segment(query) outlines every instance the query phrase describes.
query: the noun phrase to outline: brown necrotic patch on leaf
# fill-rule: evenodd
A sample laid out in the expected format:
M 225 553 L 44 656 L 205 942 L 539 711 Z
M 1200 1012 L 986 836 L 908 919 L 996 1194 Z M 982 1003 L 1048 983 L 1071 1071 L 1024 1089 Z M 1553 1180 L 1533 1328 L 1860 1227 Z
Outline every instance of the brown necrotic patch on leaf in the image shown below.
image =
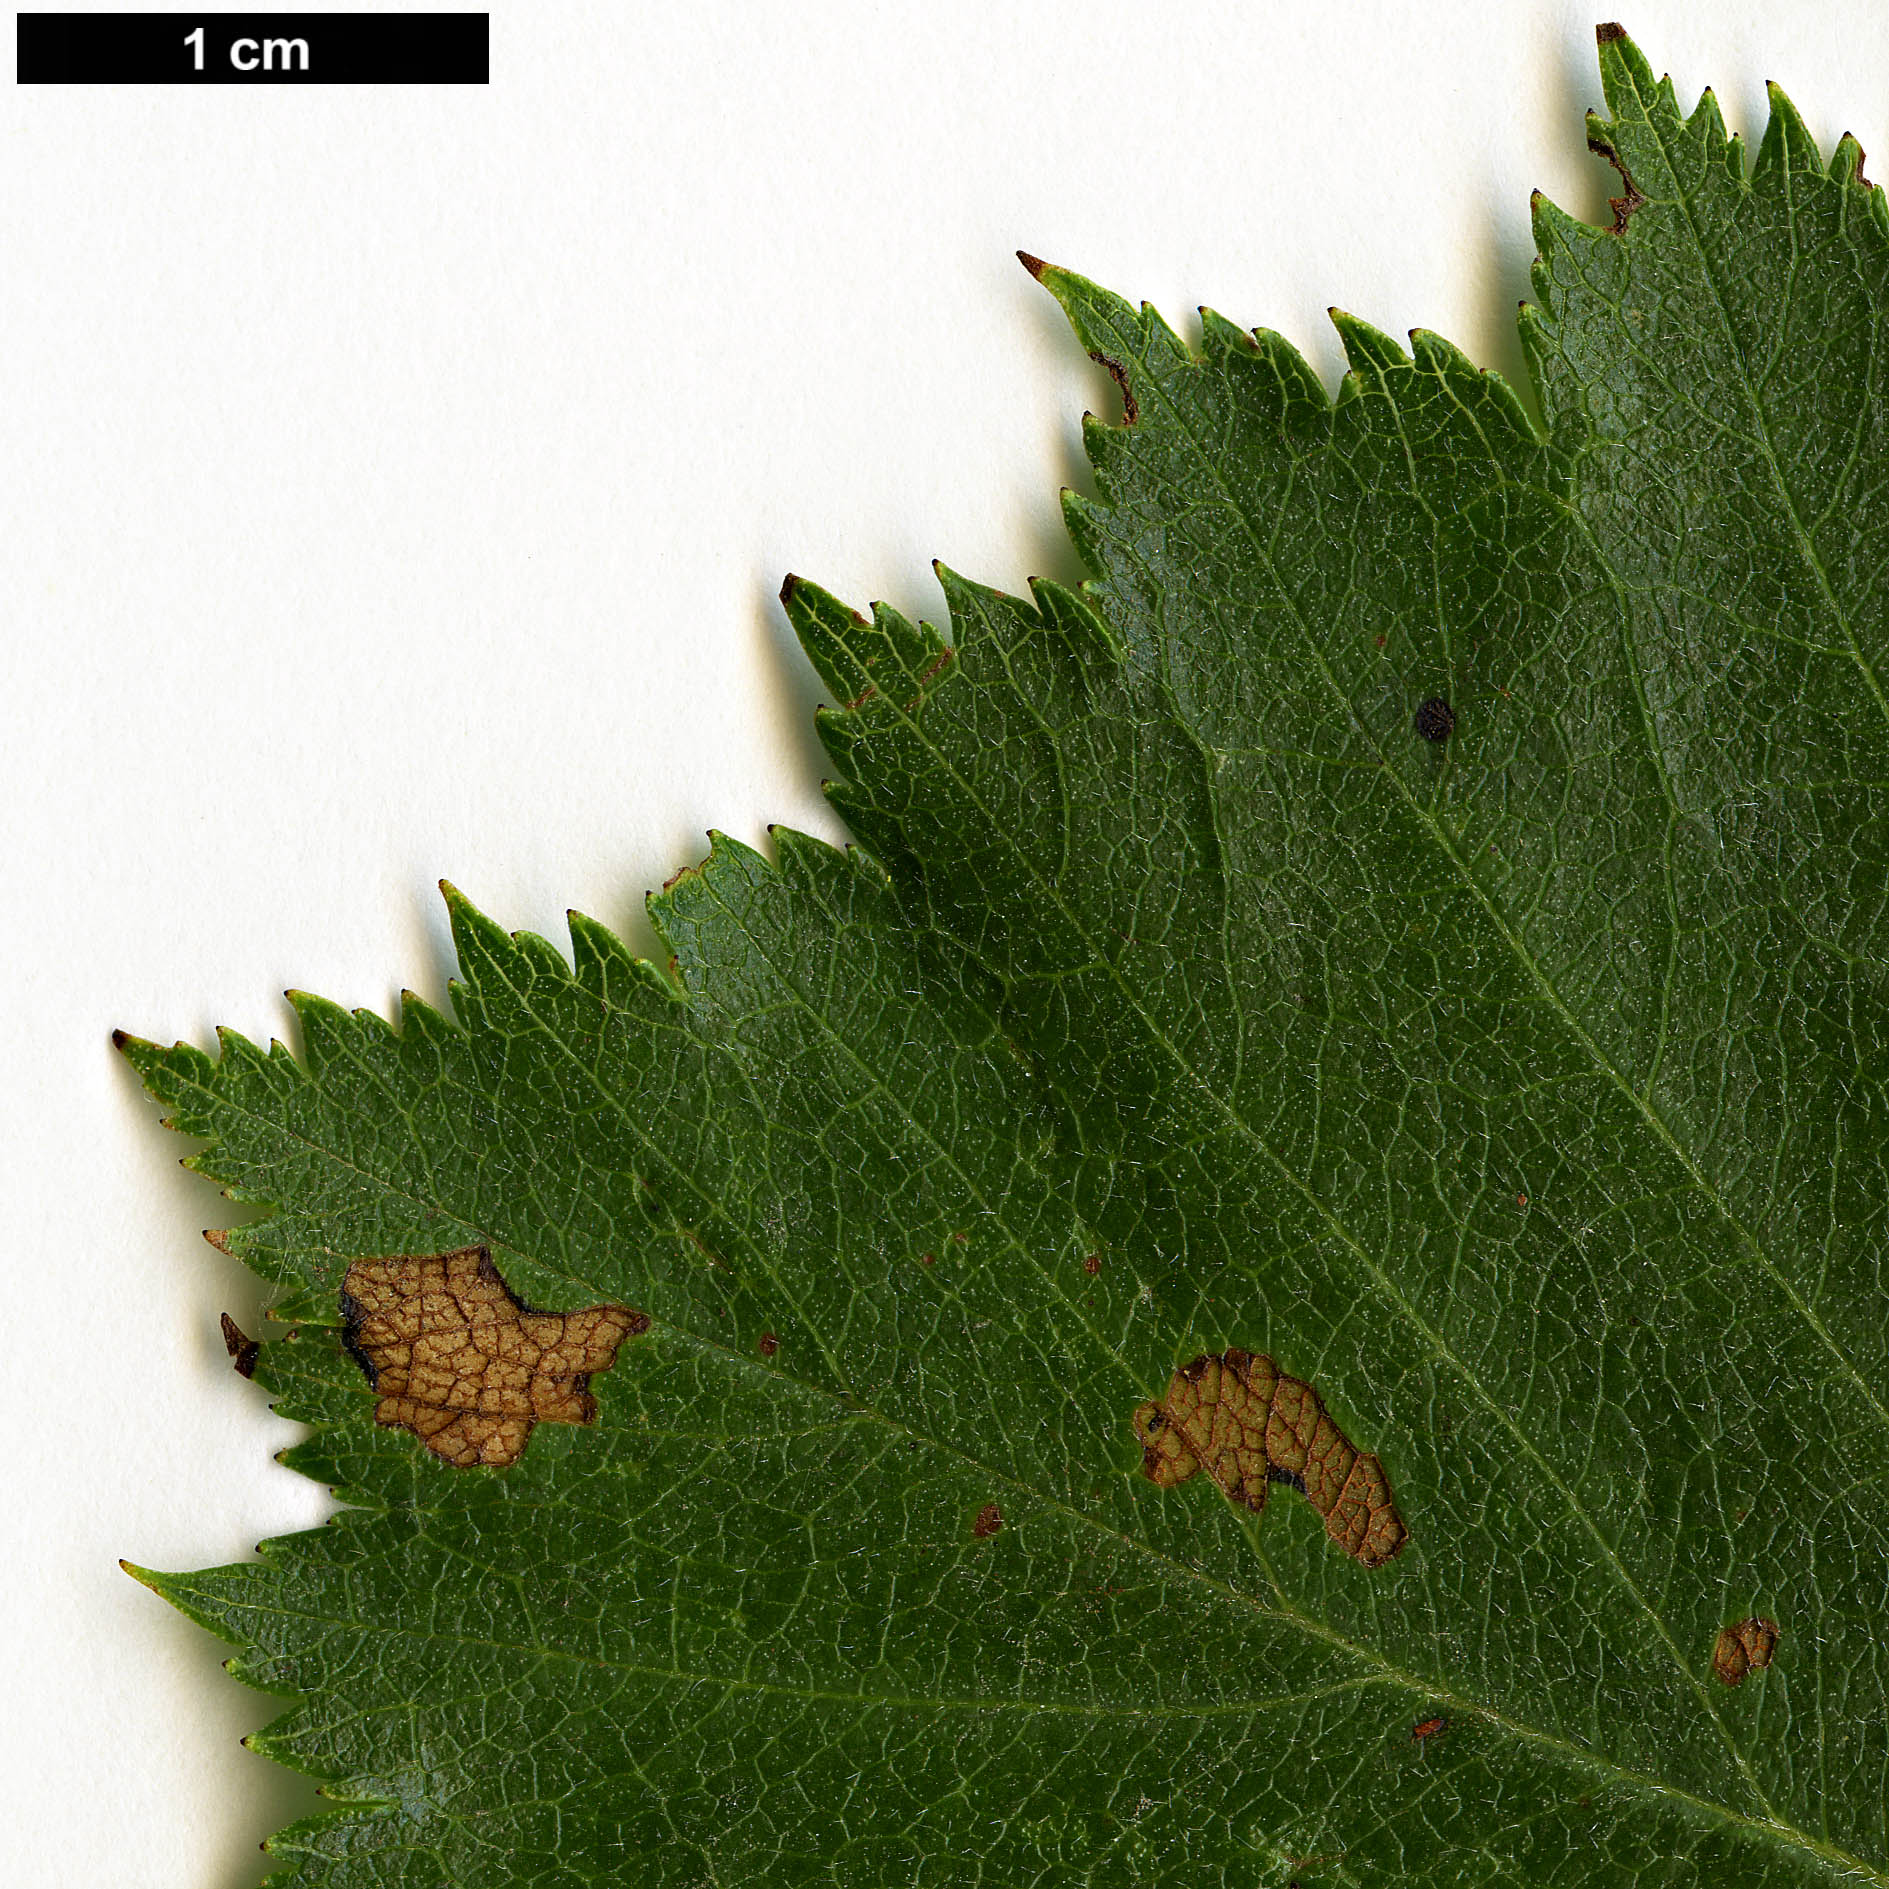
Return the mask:
M 1394 1557 L 1409 1540 L 1381 1463 L 1374 1454 L 1358 1452 L 1325 1410 L 1317 1392 L 1307 1383 L 1282 1373 L 1272 1357 L 1231 1348 L 1221 1355 L 1202 1355 L 1174 1372 L 1163 1401 L 1143 1403 L 1133 1414 L 1134 1429 L 1143 1446 L 1143 1473 L 1164 1489 L 1182 1483 L 1204 1469 L 1229 1500 L 1256 1513 L 1264 1509 L 1271 1483 L 1283 1481 L 1302 1492 L 1324 1520 L 1328 1536 L 1363 1566 L 1374 1569 Z
M 235 1372 L 246 1379 L 252 1377 L 258 1360 L 260 1348 L 259 1342 L 245 1334 L 228 1313 L 222 1313 L 220 1317 L 222 1335 Z
M 1775 1622 L 1761 1617 L 1749 1617 L 1720 1629 L 1713 1651 L 1712 1668 L 1715 1676 L 1726 1686 L 1739 1686 L 1750 1671 L 1766 1667 L 1771 1663 L 1779 1636 Z
M 1137 424 L 1139 416 L 1138 402 L 1130 386 L 1127 370 L 1120 360 L 1099 351 L 1091 351 L 1090 358 L 1110 375 L 1117 386 L 1123 405 L 1125 426 L 1131 427 Z
M 1003 1519 L 999 1505 L 987 1502 L 978 1512 L 972 1525 L 972 1536 L 977 1539 L 986 1539 L 998 1532 L 1003 1525 Z
M 437 1254 L 358 1258 L 349 1267 L 340 1295 L 344 1341 L 379 1396 L 374 1420 L 384 1427 L 408 1429 L 453 1467 L 504 1466 L 518 1460 L 537 1422 L 591 1423 L 596 1411 L 587 1385 L 592 1374 L 610 1368 L 621 1340 L 649 1329 L 648 1315 L 616 1304 L 559 1315 L 533 1310 L 512 1294 L 483 1246 Z

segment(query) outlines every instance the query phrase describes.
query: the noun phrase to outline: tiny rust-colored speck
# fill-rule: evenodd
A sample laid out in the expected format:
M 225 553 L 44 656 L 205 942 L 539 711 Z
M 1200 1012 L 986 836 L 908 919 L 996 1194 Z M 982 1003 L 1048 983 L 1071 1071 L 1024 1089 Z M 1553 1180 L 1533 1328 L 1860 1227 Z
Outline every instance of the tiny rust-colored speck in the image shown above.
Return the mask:
M 1083 1259 L 1083 1268 L 1086 1273 L 1092 1276 L 1099 1274 L 1101 1267 L 1101 1255 L 1093 1251 Z
M 1176 1486 L 1203 1469 L 1229 1500 L 1256 1513 L 1264 1510 L 1271 1483 L 1282 1480 L 1301 1491 L 1324 1520 L 1328 1537 L 1365 1568 L 1377 1568 L 1399 1553 L 1409 1538 L 1378 1456 L 1356 1450 L 1324 1408 L 1318 1393 L 1307 1383 L 1284 1374 L 1270 1356 L 1230 1348 L 1222 1354 L 1203 1354 L 1173 1372 L 1163 1400 L 1146 1402 L 1133 1413 L 1133 1427 L 1144 1448 L 1142 1473 L 1162 1488 Z
M 966 1244 L 968 1236 L 963 1232 L 959 1231 L 952 1233 L 950 1237 L 951 1243 L 961 1246 Z
M 506 1466 L 520 1457 L 537 1421 L 589 1424 L 597 1413 L 588 1378 L 610 1367 L 623 1338 L 649 1329 L 649 1316 L 620 1305 L 602 1305 L 562 1315 L 537 1312 L 512 1295 L 484 1246 L 436 1254 L 358 1258 L 348 1269 L 340 1295 L 344 1342 L 379 1396 L 374 1420 L 383 1427 L 409 1429 L 437 1456 L 454 1467 Z
M 1435 1716 L 1419 1722 L 1412 1727 L 1410 1735 L 1413 1742 L 1421 1743 L 1443 1732 L 1447 1725 L 1447 1719 L 1441 1716 Z
M 1528 1196 L 1524 1193 L 1518 1193 L 1516 1197 L 1516 1203 L 1519 1208 L 1526 1208 L 1528 1204 Z
M 259 1342 L 245 1334 L 228 1313 L 220 1314 L 222 1336 L 236 1373 L 247 1379 L 252 1377 L 258 1360 L 260 1348 Z
M 771 1330 L 762 1332 L 758 1346 L 761 1356 L 770 1359 L 777 1354 L 779 1347 L 779 1338 Z
M 998 1532 L 1004 1524 L 998 1504 L 988 1502 L 979 1511 L 972 1525 L 973 1538 L 986 1539 Z
M 936 1263 L 936 1255 L 930 1252 L 926 1252 L 920 1256 L 920 1264 L 930 1267 Z
M 1771 1663 L 1779 1637 L 1777 1625 L 1767 1618 L 1753 1616 L 1721 1628 L 1716 1640 L 1712 1657 L 1713 1674 L 1725 1685 L 1733 1687 L 1740 1685 L 1750 1671 L 1766 1667 Z

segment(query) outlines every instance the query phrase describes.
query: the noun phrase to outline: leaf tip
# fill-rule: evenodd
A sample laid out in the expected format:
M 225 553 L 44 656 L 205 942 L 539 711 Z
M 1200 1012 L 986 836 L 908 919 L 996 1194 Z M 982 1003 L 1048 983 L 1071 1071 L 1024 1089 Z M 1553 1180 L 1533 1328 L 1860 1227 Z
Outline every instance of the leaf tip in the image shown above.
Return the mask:
M 1604 46 L 1627 38 L 1625 28 L 1619 22 L 1605 22 L 1596 24 L 1595 33 L 1597 45 Z
M 791 608 L 795 593 L 802 581 L 795 573 L 786 574 L 781 584 L 778 595 L 783 607 Z
M 1040 282 L 1050 265 L 1025 250 L 1020 249 L 1015 252 L 1018 260 L 1032 278 Z

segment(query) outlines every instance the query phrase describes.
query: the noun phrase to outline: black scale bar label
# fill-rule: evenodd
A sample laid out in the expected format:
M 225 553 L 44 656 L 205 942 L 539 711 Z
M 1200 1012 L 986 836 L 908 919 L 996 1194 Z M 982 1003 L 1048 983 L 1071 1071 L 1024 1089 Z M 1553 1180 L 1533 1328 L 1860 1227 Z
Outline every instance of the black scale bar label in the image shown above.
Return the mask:
M 484 84 L 489 82 L 489 14 L 20 13 L 17 17 L 17 82 L 24 84 Z

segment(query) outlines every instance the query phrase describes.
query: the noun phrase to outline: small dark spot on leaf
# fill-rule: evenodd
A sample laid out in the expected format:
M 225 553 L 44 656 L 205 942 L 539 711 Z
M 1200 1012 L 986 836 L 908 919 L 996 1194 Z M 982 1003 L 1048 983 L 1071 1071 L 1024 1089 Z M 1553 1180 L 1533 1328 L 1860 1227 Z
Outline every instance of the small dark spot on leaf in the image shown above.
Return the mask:
M 1516 1203 L 1518 1207 L 1525 1209 L 1528 1205 L 1528 1196 L 1524 1193 L 1518 1193 L 1516 1197 Z
M 1101 1267 L 1101 1255 L 1097 1252 L 1090 1252 L 1083 1260 L 1083 1271 L 1092 1276 L 1099 1274 Z
M 1444 1716 L 1434 1716 L 1416 1724 L 1411 1728 L 1410 1736 L 1413 1742 L 1421 1743 L 1441 1733 L 1446 1729 L 1448 1721 Z
M 936 1260 L 936 1255 L 930 1252 L 926 1252 L 920 1256 L 920 1263 L 925 1266 L 931 1266 L 935 1264 Z
M 647 1312 L 632 1309 L 627 1324 L 628 1335 L 633 1337 L 645 1335 L 653 1325 L 651 1317 Z
M 246 1379 L 253 1377 L 260 1350 L 259 1342 L 245 1334 L 228 1313 L 224 1313 L 220 1315 L 222 1336 L 236 1373 Z
M 1447 741 L 1453 732 L 1455 724 L 1455 715 L 1450 703 L 1442 697 L 1431 697 L 1422 702 L 1416 711 L 1413 724 L 1416 732 L 1428 742 L 1439 744 Z
M 1375 637 L 1374 642 L 1375 646 L 1379 648 L 1385 647 L 1387 643 L 1387 638 L 1385 634 L 1380 634 Z
M 950 1239 L 952 1243 L 961 1246 L 967 1244 L 967 1235 L 962 1232 L 955 1232 L 950 1235 Z
M 1004 1524 L 998 1504 L 988 1502 L 979 1511 L 972 1525 L 973 1538 L 986 1539 L 998 1532 Z
M 762 1333 L 758 1342 L 759 1351 L 763 1358 L 771 1359 L 777 1354 L 779 1347 L 779 1338 L 770 1330 Z

